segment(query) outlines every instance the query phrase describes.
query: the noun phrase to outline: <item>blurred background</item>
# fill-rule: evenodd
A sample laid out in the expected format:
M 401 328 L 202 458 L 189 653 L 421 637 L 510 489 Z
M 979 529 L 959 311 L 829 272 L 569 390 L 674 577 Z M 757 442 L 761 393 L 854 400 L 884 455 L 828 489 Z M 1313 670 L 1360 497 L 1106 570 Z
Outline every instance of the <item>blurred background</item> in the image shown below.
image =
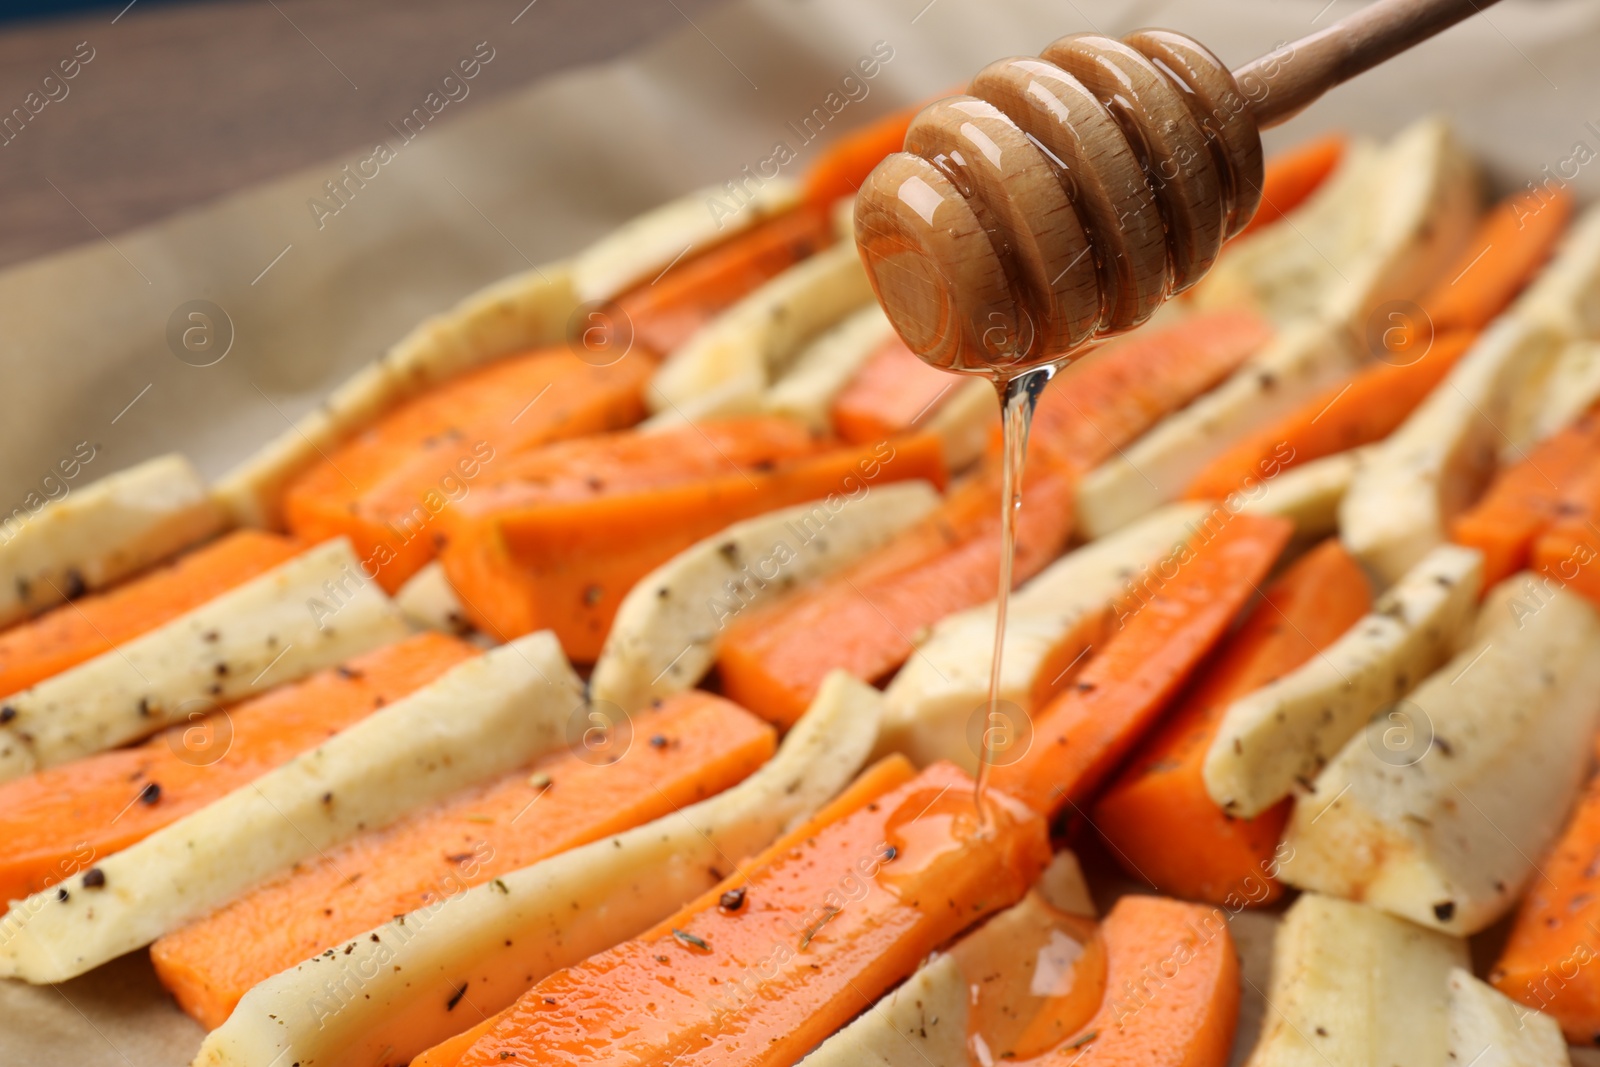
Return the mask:
M 450 103 L 451 119 L 506 91 L 567 67 L 608 59 L 669 30 L 685 27 L 721 0 L 451 0 L 447 4 L 409 0 L 225 0 L 218 2 L 11 0 L 0 5 L 0 116 L 22 107 L 31 91 L 47 101 L 23 128 L 0 126 L 0 266 L 128 229 L 370 142 L 435 86 L 472 43 L 494 37 L 496 54 L 462 100 Z M 94 55 L 79 77 L 59 82 L 65 90 L 40 85 L 84 41 Z

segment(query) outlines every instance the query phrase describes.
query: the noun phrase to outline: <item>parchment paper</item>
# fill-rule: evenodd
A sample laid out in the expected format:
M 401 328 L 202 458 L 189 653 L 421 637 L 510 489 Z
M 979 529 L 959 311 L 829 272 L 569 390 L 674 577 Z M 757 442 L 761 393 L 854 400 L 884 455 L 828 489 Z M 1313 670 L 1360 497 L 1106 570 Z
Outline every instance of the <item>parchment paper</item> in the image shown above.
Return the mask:
M 428 125 L 409 142 L 387 127 L 340 158 L 164 222 L 0 273 L 0 371 L 6 417 L 0 420 L 0 507 L 9 512 L 81 440 L 100 446 L 84 478 L 98 477 L 164 450 L 182 449 L 211 477 L 227 469 L 421 318 L 500 276 L 567 254 L 645 208 L 697 187 L 733 179 L 788 143 L 799 174 L 836 132 L 957 84 L 997 57 L 1033 53 L 1061 33 L 1090 29 L 1116 36 L 1140 25 L 1164 25 L 1194 34 L 1234 65 L 1355 11 L 1357 0 L 745 0 L 622 61 L 565 74 L 453 120 Z M 1381 136 L 1432 110 L 1449 115 L 1501 190 L 1552 174 L 1571 179 L 1586 201 L 1600 185 L 1600 5 L 1591 0 L 1510 0 L 1329 96 L 1269 139 L 1269 147 L 1333 126 Z M 142 951 L 65 986 L 39 989 L 0 982 L 0 1065 L 109 1064 L 131 1067 L 186 1065 L 201 1033 L 158 989 Z M 222 306 L 234 327 L 233 347 L 222 361 L 201 369 L 174 357 L 167 341 L 168 319 L 180 305 L 197 298 Z M 1247 1051 L 1263 1008 L 1272 917 L 1245 915 L 1235 923 L 1248 978 L 1239 1049 Z M 811 113 L 879 41 L 894 52 L 819 139 L 805 145 L 789 124 Z M 395 155 L 330 215 L 307 206 L 314 197 L 333 207 L 324 185 L 371 156 L 382 141 Z

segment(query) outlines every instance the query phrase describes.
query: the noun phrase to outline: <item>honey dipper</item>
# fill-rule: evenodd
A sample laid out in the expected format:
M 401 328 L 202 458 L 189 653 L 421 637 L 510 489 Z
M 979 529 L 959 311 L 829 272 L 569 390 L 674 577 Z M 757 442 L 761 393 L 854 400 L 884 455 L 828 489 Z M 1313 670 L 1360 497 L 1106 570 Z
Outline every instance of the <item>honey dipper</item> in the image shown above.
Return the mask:
M 1168 298 L 1196 283 L 1214 263 L 1224 241 L 1244 228 L 1259 206 L 1263 169 L 1260 130 L 1290 119 L 1324 92 L 1488 6 L 1496 0 L 1378 0 L 1335 25 L 1277 49 L 1232 72 L 1199 42 L 1170 30 L 1139 30 L 1119 40 L 1093 33 L 1063 36 L 1036 58 L 1003 58 L 980 71 L 965 94 L 937 101 L 912 120 L 902 152 L 886 157 L 862 185 L 855 209 L 857 244 L 878 298 L 901 338 L 927 363 L 949 370 L 1007 379 L 1027 368 L 1062 362 L 1077 348 L 1138 326 Z

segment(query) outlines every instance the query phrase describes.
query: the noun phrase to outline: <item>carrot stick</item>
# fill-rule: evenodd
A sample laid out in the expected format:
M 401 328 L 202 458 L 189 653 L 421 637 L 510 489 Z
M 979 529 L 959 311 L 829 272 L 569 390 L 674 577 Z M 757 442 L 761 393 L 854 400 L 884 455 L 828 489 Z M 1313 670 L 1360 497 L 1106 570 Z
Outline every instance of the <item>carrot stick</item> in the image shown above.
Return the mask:
M 802 845 L 828 827 L 912 780 L 918 773 L 905 757 L 897 753 L 883 758 L 861 771 L 845 789 L 788 833 L 783 835 L 743 866 L 742 873 L 715 887 L 683 910 L 687 912 L 719 905 L 723 894 L 759 867 Z M 410 1067 L 458 1067 L 468 1049 L 491 1030 L 517 1006 L 514 1004 L 455 1036 L 440 1043 L 412 1060 Z M 670 923 L 657 926 L 654 932 L 670 931 Z
M 722 311 L 792 265 L 834 242 L 833 224 L 828 212 L 819 206 L 805 204 L 669 267 L 662 275 L 617 297 L 614 303 L 624 331 L 630 329 L 635 344 L 658 357 L 665 357 Z
M 0 784 L 0 838 L 8 843 L 0 853 L 0 902 L 20 899 L 59 881 L 67 874 L 146 837 L 312 747 L 389 702 L 405 696 L 476 653 L 470 645 L 439 634 L 423 634 L 354 659 L 349 664 L 276 689 L 241 704 L 175 727 L 139 746 L 101 754 Z
M 450 502 L 465 497 L 484 472 L 511 455 L 551 442 L 629 425 L 644 415 L 643 394 L 655 361 L 636 352 L 607 367 L 593 367 L 563 346 L 508 358 L 448 382 L 407 403 L 298 477 L 288 488 L 283 501 L 288 528 L 309 543 L 347 535 L 367 570 L 391 593 L 435 555 L 438 516 Z
M 1472 239 L 1452 266 L 1445 270 L 1419 302 L 1437 332 L 1460 329 L 1480 330 L 1497 317 L 1547 262 L 1575 210 L 1572 196 L 1565 188 L 1548 195 L 1545 191 L 1516 193 L 1504 199 L 1483 216 Z
M 1207 793 L 1201 772 L 1204 761 L 1227 707 L 1236 699 L 1293 670 L 1340 637 L 1368 611 L 1372 593 L 1364 572 L 1335 538 L 1310 551 L 1268 588 L 1262 601 L 1206 667 L 1173 714 L 1093 807 L 1092 820 L 1126 870 L 1167 894 L 1237 907 L 1274 901 L 1282 892 L 1273 858 L 1289 811 L 1289 799 L 1250 820 L 1226 816 Z
M 101 593 L 84 596 L 0 633 L 0 697 L 18 692 L 166 623 L 291 558 L 302 549 L 289 539 L 260 531 L 240 530 L 191 551 L 171 563 L 148 572 Z
M 837 505 L 878 483 L 923 477 L 941 485 L 944 479 L 942 449 L 935 435 L 920 435 L 867 446 L 830 447 L 768 468 L 765 464 L 730 469 L 725 460 L 717 475 L 616 492 L 600 491 L 587 499 L 557 500 L 491 512 L 454 529 L 442 562 L 473 624 L 502 639 L 544 626 L 555 631 L 570 659 L 590 662 L 598 655 L 618 605 L 637 581 L 682 549 L 740 519 L 804 501 L 832 499 Z M 754 571 L 734 601 L 737 608 L 766 581 Z M 665 454 L 670 445 L 663 434 L 646 438 Z M 771 561 L 748 561 L 751 566 L 772 567 Z M 699 431 L 690 426 L 682 440 Z M 708 614 L 708 627 L 719 621 Z
M 790 1065 L 915 968 L 929 951 L 981 918 L 1019 899 L 1050 857 L 1043 819 L 1003 797 L 994 797 L 993 826 L 980 833 L 969 778 L 948 764 L 935 764 L 911 781 L 781 850 L 771 850 L 731 879 L 654 930 L 543 979 L 460 1057 L 460 1067 L 584 1060 L 650 1065 Z
M 839 198 L 854 195 L 871 171 L 888 155 L 902 150 L 909 124 L 928 102 L 923 101 L 885 116 L 844 136 L 827 150 L 811 168 L 805 179 L 804 198 L 809 203 L 830 204 Z
M 210 1029 L 224 1021 L 245 992 L 268 977 L 433 901 L 555 854 L 650 821 L 736 784 L 768 759 L 775 749 L 775 732 L 740 708 L 711 694 L 695 691 L 668 698 L 660 709 L 636 719 L 630 746 L 615 762 L 597 762 L 580 749 L 550 756 L 526 768 L 376 833 L 365 834 L 257 888 L 209 916 L 154 942 L 151 955 L 159 977 L 186 1011 Z
M 1201 470 L 1184 493 L 1186 500 L 1224 499 L 1296 466 L 1383 439 L 1396 429 L 1432 391 L 1471 346 L 1477 335 L 1469 331 L 1456 331 L 1438 336 L 1423 357 L 1402 365 L 1375 362 L 1276 421 L 1240 439 Z
M 1600 604 L 1600 466 L 1594 450 L 1590 448 L 1585 465 L 1565 479 L 1551 477 L 1563 483 L 1565 489 L 1549 523 L 1533 543 L 1529 566 L 1543 578 L 1568 587 L 1596 604 Z M 1596 415 L 1585 416 L 1585 421 L 1595 420 Z
M 1239 963 L 1227 922 L 1220 910 L 1160 898 L 1134 895 L 1123 897 L 1115 904 L 1097 932 L 1106 955 L 1106 996 L 1099 1011 L 1079 1032 L 1056 1047 L 1066 1064 L 1080 1059 L 1097 1067 L 1224 1067 L 1229 1062 L 1239 1010 Z
M 1234 310 L 1192 316 L 1166 328 L 1139 332 L 1104 346 L 1065 371 L 1041 396 L 1030 438 L 1030 458 L 1048 454 L 1082 472 L 1097 466 L 1172 411 L 1178 409 L 1229 375 L 1271 338 L 1271 325 L 1253 312 Z M 998 432 L 992 446 L 998 452 Z
M 1535 446 L 1523 459 L 1499 472 L 1482 498 L 1453 522 L 1450 537 L 1455 542 L 1484 552 L 1484 589 L 1526 567 L 1541 536 L 1559 525 L 1556 541 L 1565 541 L 1571 533 L 1584 534 L 1581 518 L 1590 510 L 1582 504 L 1585 484 L 1596 480 L 1588 472 L 1600 462 L 1600 417 L 1591 412 Z M 1544 562 L 1556 562 L 1566 551 L 1551 552 L 1556 540 L 1545 546 Z
M 999 472 L 992 466 L 954 489 L 934 512 L 853 565 L 781 601 L 740 614 L 724 631 L 717 661 L 724 692 L 768 720 L 787 727 L 799 718 L 831 669 L 842 668 L 862 679 L 877 680 L 899 666 L 911 653 L 916 634 L 951 613 L 993 598 L 999 563 Z M 1074 482 L 1069 476 L 1042 463 L 1029 466 L 1025 505 L 1018 514 L 1015 573 L 1018 582 L 1032 575 L 1058 554 L 1071 531 Z
M 833 402 L 830 413 L 833 428 L 845 441 L 869 442 L 912 430 L 928 418 L 940 401 L 961 384 L 961 379 L 924 363 L 896 336 L 865 361 Z
M 1107 645 L 1091 659 L 1068 690 L 1034 716 L 1032 743 L 1020 760 L 993 768 L 993 785 L 1039 811 L 1054 814 L 1067 805 L 1082 804 L 1157 719 L 1195 667 L 1217 643 L 1288 541 L 1293 524 L 1279 517 L 1229 513 L 1220 507 L 1183 547 L 1152 569 L 1153 581 L 1134 593 L 1123 609 L 1124 624 Z
M 1275 155 L 1266 161 L 1260 206 L 1255 216 L 1239 235 L 1247 235 L 1278 220 L 1305 201 L 1335 169 L 1343 156 L 1348 140 L 1344 134 L 1332 133 L 1318 137 Z
M 1600 953 L 1595 932 L 1600 926 L 1600 876 L 1594 863 L 1600 850 L 1600 778 L 1592 778 L 1559 840 L 1540 864 L 1541 877 L 1532 879 L 1517 911 L 1503 951 L 1488 980 L 1507 996 L 1555 1018 L 1571 1044 L 1588 1046 L 1600 1043 L 1600 972 L 1592 965 Z

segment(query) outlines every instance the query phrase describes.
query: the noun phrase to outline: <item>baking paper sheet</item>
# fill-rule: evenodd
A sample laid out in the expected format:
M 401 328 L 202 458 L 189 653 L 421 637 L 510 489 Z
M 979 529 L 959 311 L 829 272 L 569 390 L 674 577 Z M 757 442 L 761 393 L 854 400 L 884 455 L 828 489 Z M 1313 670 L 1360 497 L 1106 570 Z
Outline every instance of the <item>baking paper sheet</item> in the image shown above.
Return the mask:
M 150 227 L 0 272 L 0 362 L 6 417 L 0 420 L 0 506 L 9 513 L 83 440 L 98 446 L 85 481 L 167 450 L 184 450 L 212 477 L 222 473 L 424 317 L 494 279 L 571 252 L 643 209 L 698 187 L 739 179 L 786 144 L 794 157 L 786 172 L 800 174 L 836 132 L 958 84 L 996 57 L 1033 53 L 1060 34 L 1088 29 L 1114 35 L 1148 24 L 1193 33 L 1234 66 L 1356 10 L 1356 0 L 1058 0 L 752 0 L 731 5 L 623 61 L 571 72 L 404 137 L 386 126 L 339 158 Z M 1592 0 L 1510 0 L 1338 91 L 1268 138 L 1269 147 L 1331 127 L 1384 136 L 1429 111 L 1449 115 L 1501 190 L 1532 180 L 1569 180 L 1586 201 L 1600 191 L 1600 5 Z M 168 1067 L 187 1064 L 202 1035 L 158 988 L 142 951 L 59 988 L 0 983 L 0 1065 L 67 1063 Z M 167 336 L 175 310 L 197 299 L 223 308 L 233 339 L 225 358 L 204 368 L 176 358 Z M 1247 980 L 1239 1046 L 1242 1059 L 1262 1014 L 1272 917 L 1246 914 L 1235 922 Z M 832 91 L 849 101 L 819 137 L 808 141 L 796 130 Z M 876 48 L 885 55 L 877 76 L 850 89 L 842 79 Z M 382 143 L 394 157 L 359 185 L 345 180 Z M 329 181 L 344 183 L 342 203 L 328 196 Z

